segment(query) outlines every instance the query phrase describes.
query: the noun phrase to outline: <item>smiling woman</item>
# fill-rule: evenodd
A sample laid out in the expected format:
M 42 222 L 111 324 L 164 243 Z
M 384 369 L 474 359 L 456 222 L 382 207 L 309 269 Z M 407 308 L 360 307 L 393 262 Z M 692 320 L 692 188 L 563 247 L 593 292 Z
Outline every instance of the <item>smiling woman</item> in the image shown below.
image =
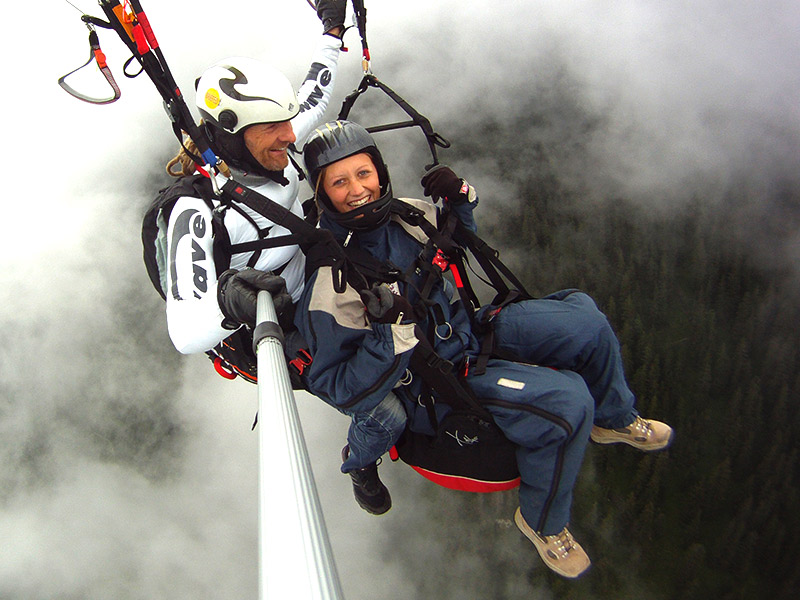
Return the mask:
M 323 175 L 323 187 L 335 209 L 339 212 L 344 213 L 361 207 L 380 197 L 380 183 L 378 173 L 371 158 L 366 152 L 343 159 L 327 168 Z

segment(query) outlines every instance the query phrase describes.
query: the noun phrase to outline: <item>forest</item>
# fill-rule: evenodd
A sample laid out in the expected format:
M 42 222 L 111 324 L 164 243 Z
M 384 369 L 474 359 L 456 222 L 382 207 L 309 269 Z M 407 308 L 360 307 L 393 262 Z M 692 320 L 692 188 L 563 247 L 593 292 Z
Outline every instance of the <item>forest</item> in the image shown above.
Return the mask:
M 800 189 L 792 178 L 771 172 L 769 186 L 757 185 L 745 175 L 734 179 L 714 201 L 694 194 L 669 210 L 659 210 L 659 197 L 646 204 L 619 197 L 596 197 L 590 202 L 558 173 L 563 154 L 580 155 L 593 123 L 575 123 L 571 135 L 548 145 L 545 120 L 537 122 L 534 108 L 523 132 L 497 123 L 476 124 L 469 139 L 456 144 L 467 161 L 489 151 L 498 180 L 515 199 L 481 231 L 500 249 L 535 296 L 574 286 L 591 294 L 618 332 L 624 353 L 626 372 L 643 415 L 669 422 L 676 429 L 676 440 L 668 452 L 649 456 L 624 447 L 590 446 L 577 487 L 571 529 L 593 557 L 593 571 L 577 582 L 564 581 L 536 565 L 510 522 L 488 522 L 488 515 L 512 514 L 516 494 L 470 495 L 426 489 L 426 508 L 437 522 L 459 530 L 445 532 L 447 554 L 455 562 L 475 564 L 475 577 L 456 584 L 482 598 L 515 598 L 527 594 L 515 572 L 526 571 L 529 589 L 559 598 L 713 598 L 729 600 L 759 597 L 794 598 L 800 578 L 796 565 L 800 550 L 798 449 L 794 436 L 799 424 L 800 355 L 797 331 L 800 315 L 796 266 L 781 259 L 781 244 L 799 229 Z M 449 598 L 441 578 L 421 582 L 418 597 Z M 409 570 L 423 568 L 427 555 L 398 543 Z M 526 147 L 508 142 L 520 138 L 534 141 Z M 495 533 L 504 524 L 509 533 Z

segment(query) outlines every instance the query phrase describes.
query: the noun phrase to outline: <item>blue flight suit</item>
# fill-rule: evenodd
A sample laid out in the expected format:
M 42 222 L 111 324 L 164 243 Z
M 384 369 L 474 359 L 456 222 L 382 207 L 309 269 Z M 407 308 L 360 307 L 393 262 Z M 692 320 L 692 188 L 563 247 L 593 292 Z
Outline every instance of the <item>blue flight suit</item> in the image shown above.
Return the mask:
M 498 426 L 511 441 L 518 445 L 517 460 L 521 478 L 519 496 L 522 515 L 534 529 L 546 535 L 559 533 L 568 523 L 573 490 L 593 422 L 603 427 L 622 427 L 635 419 L 634 397 L 625 381 L 618 341 L 608 322 L 588 295 L 574 290 L 566 290 L 541 299 L 521 301 L 504 307 L 493 319 L 497 346 L 520 357 L 521 363 L 491 358 L 483 375 L 470 372 L 467 379 L 478 397 L 486 400 Z M 347 438 L 351 453 L 341 467 L 346 472 L 372 464 L 392 447 L 405 428 L 433 434 L 427 410 L 416 401 L 422 385 L 419 377 L 408 377 L 407 371 L 415 342 L 412 322 L 393 324 L 370 322 L 358 293 L 348 286 L 343 294 L 334 293 L 330 267 L 321 267 L 311 274 L 297 308 L 295 322 L 308 343 L 315 360 L 306 374 L 310 391 L 353 419 Z M 323 215 L 319 226 L 330 229 L 341 244 L 345 241 L 407 272 L 422 251 L 426 237 L 419 228 L 412 227 L 395 216 L 374 230 L 350 232 Z M 482 340 L 473 332 L 469 315 L 450 282 L 443 278 L 433 286 L 428 299 L 437 306 L 440 324 L 432 342 L 438 355 L 456 364 L 475 361 L 479 354 Z M 476 229 L 472 212 L 475 202 L 451 207 L 470 230 Z M 419 271 L 399 290 L 414 304 L 423 275 Z M 437 210 L 431 202 L 403 199 L 424 211 L 430 221 L 435 223 Z M 440 420 L 451 408 L 439 402 L 434 407 Z M 428 322 L 420 322 L 423 332 L 428 330 Z

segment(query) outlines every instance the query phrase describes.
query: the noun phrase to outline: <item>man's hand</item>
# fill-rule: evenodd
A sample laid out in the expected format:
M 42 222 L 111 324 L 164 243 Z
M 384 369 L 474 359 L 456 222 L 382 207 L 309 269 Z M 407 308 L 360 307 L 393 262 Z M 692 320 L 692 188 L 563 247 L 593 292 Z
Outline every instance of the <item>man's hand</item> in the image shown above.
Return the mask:
M 347 0 L 316 0 L 316 6 L 317 14 L 323 25 L 324 33 L 328 33 L 340 38 L 344 31 L 344 23 L 346 14 Z
M 224 315 L 223 326 L 228 329 L 236 329 L 244 324 L 254 326 L 256 319 L 256 310 L 257 298 L 259 291 L 266 290 L 272 295 L 276 313 L 282 326 L 288 314 L 290 318 L 293 308 L 291 297 L 287 291 L 285 279 L 272 273 L 249 268 L 240 271 L 231 268 L 221 274 L 218 281 L 218 303 Z
M 395 324 L 404 321 L 411 322 L 415 321 L 413 308 L 406 298 L 393 293 L 386 285 L 380 285 L 361 292 L 361 297 L 370 318 L 373 322 Z

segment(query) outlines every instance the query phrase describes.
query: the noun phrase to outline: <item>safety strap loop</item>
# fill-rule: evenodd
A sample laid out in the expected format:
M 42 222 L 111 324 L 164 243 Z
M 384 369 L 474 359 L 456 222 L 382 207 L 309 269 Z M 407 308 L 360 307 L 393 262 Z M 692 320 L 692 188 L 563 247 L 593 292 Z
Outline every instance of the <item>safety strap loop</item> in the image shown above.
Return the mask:
M 366 73 L 357 88 L 346 97 L 343 103 L 338 116 L 339 121 L 347 119 L 356 100 L 369 88 L 373 87 L 381 90 L 409 116 L 412 120 L 375 126 L 367 127 L 367 131 L 374 133 L 410 127 L 420 127 L 426 138 L 433 161 L 431 165 L 426 166 L 426 171 L 438 164 L 437 147 L 444 148 L 450 148 L 450 142 L 439 134 L 435 132 L 429 119 L 420 113 L 404 99 L 393 90 L 370 73 Z
M 103 23 L 102 27 L 110 27 L 110 25 L 100 20 L 95 18 L 83 19 L 89 31 L 89 41 L 90 51 L 89 58 L 84 64 L 58 79 L 58 84 L 69 94 L 78 99 L 90 103 L 99 105 L 113 103 L 121 97 L 121 91 L 113 76 L 106 62 L 106 58 L 100 47 L 98 35 L 95 30 L 94 25 L 98 23 Z M 108 97 L 93 97 L 82 93 L 76 90 L 66 82 L 67 78 L 91 64 L 94 60 L 112 91 L 112 95 Z

